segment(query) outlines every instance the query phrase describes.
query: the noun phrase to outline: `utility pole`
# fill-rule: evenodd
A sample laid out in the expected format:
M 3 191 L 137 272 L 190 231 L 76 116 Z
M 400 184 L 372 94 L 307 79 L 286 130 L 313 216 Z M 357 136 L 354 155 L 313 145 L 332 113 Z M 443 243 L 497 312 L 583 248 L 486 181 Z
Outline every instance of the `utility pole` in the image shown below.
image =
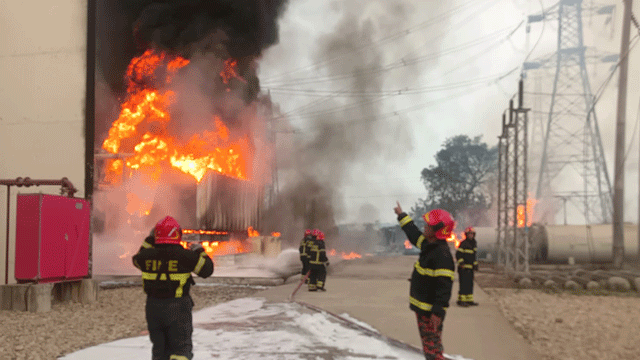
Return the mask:
M 623 214 L 624 192 L 624 155 L 625 143 L 626 109 L 628 66 L 628 58 L 630 35 L 630 30 L 632 7 L 632 0 L 624 0 L 625 5 L 621 41 L 619 83 L 617 106 L 616 142 L 615 155 L 614 186 L 613 213 L 613 240 L 612 244 L 613 264 L 614 268 L 618 269 L 622 268 L 624 257 L 624 231 L 623 227 L 624 223 Z

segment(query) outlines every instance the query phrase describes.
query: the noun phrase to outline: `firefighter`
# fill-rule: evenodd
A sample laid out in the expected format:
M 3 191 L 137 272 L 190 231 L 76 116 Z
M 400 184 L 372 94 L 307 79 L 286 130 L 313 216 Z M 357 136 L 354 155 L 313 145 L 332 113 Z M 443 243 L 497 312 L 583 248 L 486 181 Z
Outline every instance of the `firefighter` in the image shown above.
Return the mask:
M 410 216 L 403 212 L 398 202 L 393 211 L 398 215 L 399 224 L 411 243 L 421 251 L 412 273 L 410 291 L 410 309 L 416 313 L 419 331 L 426 360 L 444 360 L 442 340 L 443 323 L 451 295 L 455 269 L 452 255 L 446 240 L 455 229 L 455 222 L 447 211 L 435 208 L 422 216 L 425 222 L 424 231 L 420 231 Z
M 459 280 L 459 292 L 457 305 L 464 307 L 479 305 L 474 301 L 473 294 L 474 271 L 477 271 L 478 265 L 476 254 L 477 252 L 477 243 L 475 237 L 475 231 L 473 227 L 467 227 L 465 230 L 465 239 L 460 244 L 456 252 L 456 256 Z
M 305 230 L 303 239 L 302 239 L 299 247 L 300 259 L 302 263 L 302 267 L 301 276 L 305 277 L 309 271 L 309 258 L 308 249 L 311 244 L 312 240 L 312 231 L 309 229 Z M 305 281 L 306 284 L 308 284 L 309 280 L 308 277 Z
M 213 273 L 214 265 L 210 257 L 205 253 L 203 247 L 198 243 L 194 243 L 188 251 L 181 245 L 182 229 L 174 218 L 167 216 L 156 224 L 152 235 L 146 238 L 137 254 L 132 257 L 134 266 L 142 271 L 143 287 L 147 296 L 145 309 L 149 335 L 152 345 L 152 360 L 189 360 L 193 358 L 192 334 L 193 330 L 192 317 L 193 302 L 189 294 L 190 286 L 196 283 L 191 276 L 192 272 L 203 278 L 209 277 Z
M 309 249 L 310 276 L 308 286 L 308 291 L 326 291 L 325 287 L 326 277 L 326 268 L 329 264 L 329 262 L 326 253 L 326 249 L 324 241 L 324 233 L 315 228 L 312 234 L 315 238 L 312 242 L 312 244 Z

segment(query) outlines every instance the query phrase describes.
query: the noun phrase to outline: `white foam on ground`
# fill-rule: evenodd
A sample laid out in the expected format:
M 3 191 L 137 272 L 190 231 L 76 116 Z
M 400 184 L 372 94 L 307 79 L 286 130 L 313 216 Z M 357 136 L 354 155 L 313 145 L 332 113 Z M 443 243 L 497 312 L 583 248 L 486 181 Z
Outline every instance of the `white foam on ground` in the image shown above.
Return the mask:
M 284 360 L 302 360 L 312 358 L 315 354 L 320 358 L 325 358 L 330 354 L 336 360 L 386 359 L 421 360 L 423 355 L 396 347 L 386 342 L 346 326 L 327 313 L 311 313 L 305 308 L 295 303 L 267 303 L 263 298 L 242 298 L 198 311 L 193 314 L 195 328 L 193 336 L 194 348 L 194 360 L 214 359 L 223 360 L 249 359 Z M 118 360 L 149 359 L 151 352 L 151 344 L 147 335 L 107 343 L 79 351 L 61 358 L 61 360 L 104 359 Z

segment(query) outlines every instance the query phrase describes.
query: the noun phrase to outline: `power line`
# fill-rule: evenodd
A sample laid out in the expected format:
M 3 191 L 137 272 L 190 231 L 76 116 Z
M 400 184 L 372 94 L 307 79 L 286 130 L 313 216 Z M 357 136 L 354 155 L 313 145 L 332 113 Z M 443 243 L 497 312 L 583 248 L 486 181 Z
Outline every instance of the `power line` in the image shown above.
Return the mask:
M 356 48 L 349 51 L 348 53 L 359 52 L 371 46 L 382 44 L 395 40 L 418 30 L 429 27 L 445 20 L 450 16 L 456 13 L 470 5 L 475 6 L 483 2 L 487 2 L 488 0 L 479 1 L 477 0 L 471 0 L 454 8 L 436 16 L 428 19 L 417 25 L 384 37 L 368 44 L 364 44 Z M 289 75 L 325 64 L 331 63 L 342 57 L 344 55 L 339 55 L 330 59 L 318 62 L 289 71 L 263 80 L 266 83 L 275 79 L 280 79 Z
M 314 107 L 323 103 L 325 103 L 331 99 L 335 98 L 335 96 L 331 96 L 324 99 L 325 100 L 320 99 L 313 101 L 302 106 L 297 108 L 295 108 L 281 115 L 284 116 L 282 117 L 288 116 L 294 113 L 302 111 L 306 109 L 309 109 Z M 521 24 L 520 24 L 508 35 L 511 36 L 518 29 Z M 345 89 L 349 88 L 349 84 L 341 88 L 341 90 L 345 90 Z M 485 52 L 486 54 L 486 49 Z M 452 71 L 448 72 L 449 73 Z
M 400 68 L 409 66 L 436 59 L 443 55 L 447 55 L 474 47 L 486 42 L 491 41 L 493 37 L 507 31 L 510 31 L 506 38 L 510 37 L 523 25 L 524 20 L 514 27 L 512 26 L 506 27 L 492 33 L 444 50 L 427 54 L 419 57 L 408 59 L 403 58 L 378 68 L 370 69 L 366 69 L 355 71 L 348 73 L 337 74 L 328 76 L 321 76 L 295 79 L 286 82 L 286 85 L 298 85 L 315 84 L 319 83 L 352 78 L 361 75 L 370 75 L 377 74 Z M 262 83 L 262 88 L 274 89 L 279 87 L 274 84 L 266 84 Z M 505 40 L 502 40 L 498 43 L 501 43 Z
M 431 100 L 404 109 L 392 111 L 374 116 L 369 116 L 352 119 L 345 121 L 321 124 L 317 124 L 309 127 L 301 128 L 298 130 L 307 130 L 330 126 L 347 126 L 362 122 L 367 122 L 382 117 L 393 116 L 397 116 L 402 113 L 410 112 L 430 106 L 435 103 L 447 101 L 457 97 L 470 94 L 470 90 L 465 90 L 449 96 Z M 490 84 L 499 79 L 504 78 L 504 74 L 498 77 L 495 77 L 493 81 L 489 82 L 480 82 L 475 85 Z M 517 67 L 506 73 L 508 74 L 517 71 L 519 67 Z M 296 133 L 302 133 L 305 131 L 296 131 Z
M 524 21 L 521 21 L 518 25 L 506 27 L 489 34 L 450 48 L 436 52 L 429 53 L 421 56 L 409 59 L 402 58 L 379 68 L 367 69 L 346 73 L 323 76 L 302 77 L 285 81 L 279 84 L 295 85 L 311 84 L 343 79 L 351 78 L 358 75 L 374 74 L 417 64 L 439 58 L 440 56 L 449 54 L 476 46 L 488 41 L 492 38 L 502 33 L 511 30 L 506 39 L 510 37 L 523 25 Z M 261 87 L 266 88 L 277 86 L 278 82 L 270 83 L 264 80 Z M 453 25 L 458 28 L 469 23 L 468 18 L 466 18 Z
M 443 75 L 447 75 L 460 69 L 482 56 L 486 56 L 489 52 L 494 47 L 502 44 L 510 38 L 517 30 L 522 24 L 522 21 L 506 37 L 500 41 L 489 46 L 483 49 L 479 52 L 469 57 L 463 61 L 453 65 L 450 70 L 443 73 Z M 324 101 L 319 100 L 310 103 L 302 107 L 288 111 L 287 113 L 283 114 L 283 118 L 284 117 L 303 109 L 312 107 L 320 104 L 338 96 L 334 95 L 324 99 Z M 514 71 L 512 70 L 503 76 L 507 76 Z M 349 86 L 346 86 L 342 88 L 343 92 Z M 334 113 L 338 109 L 334 109 L 330 112 Z M 502 79 L 500 78 L 495 80 L 498 81 Z

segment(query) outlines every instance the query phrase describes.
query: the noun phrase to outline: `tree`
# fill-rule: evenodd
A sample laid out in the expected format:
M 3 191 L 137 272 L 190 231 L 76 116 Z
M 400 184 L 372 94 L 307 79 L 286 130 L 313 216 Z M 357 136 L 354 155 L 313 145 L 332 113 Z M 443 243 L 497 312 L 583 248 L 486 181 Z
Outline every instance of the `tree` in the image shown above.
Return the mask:
M 421 199 L 412 210 L 414 218 L 434 208 L 442 208 L 448 211 L 457 219 L 463 218 L 477 226 L 489 221 L 486 211 L 491 208 L 494 196 L 491 188 L 497 177 L 497 168 L 498 150 L 496 146 L 490 148 L 487 144 L 481 141 L 481 136 L 470 138 L 466 135 L 459 135 L 445 140 L 441 150 L 436 153 L 436 164 L 422 170 L 421 177 L 427 191 L 427 199 Z

